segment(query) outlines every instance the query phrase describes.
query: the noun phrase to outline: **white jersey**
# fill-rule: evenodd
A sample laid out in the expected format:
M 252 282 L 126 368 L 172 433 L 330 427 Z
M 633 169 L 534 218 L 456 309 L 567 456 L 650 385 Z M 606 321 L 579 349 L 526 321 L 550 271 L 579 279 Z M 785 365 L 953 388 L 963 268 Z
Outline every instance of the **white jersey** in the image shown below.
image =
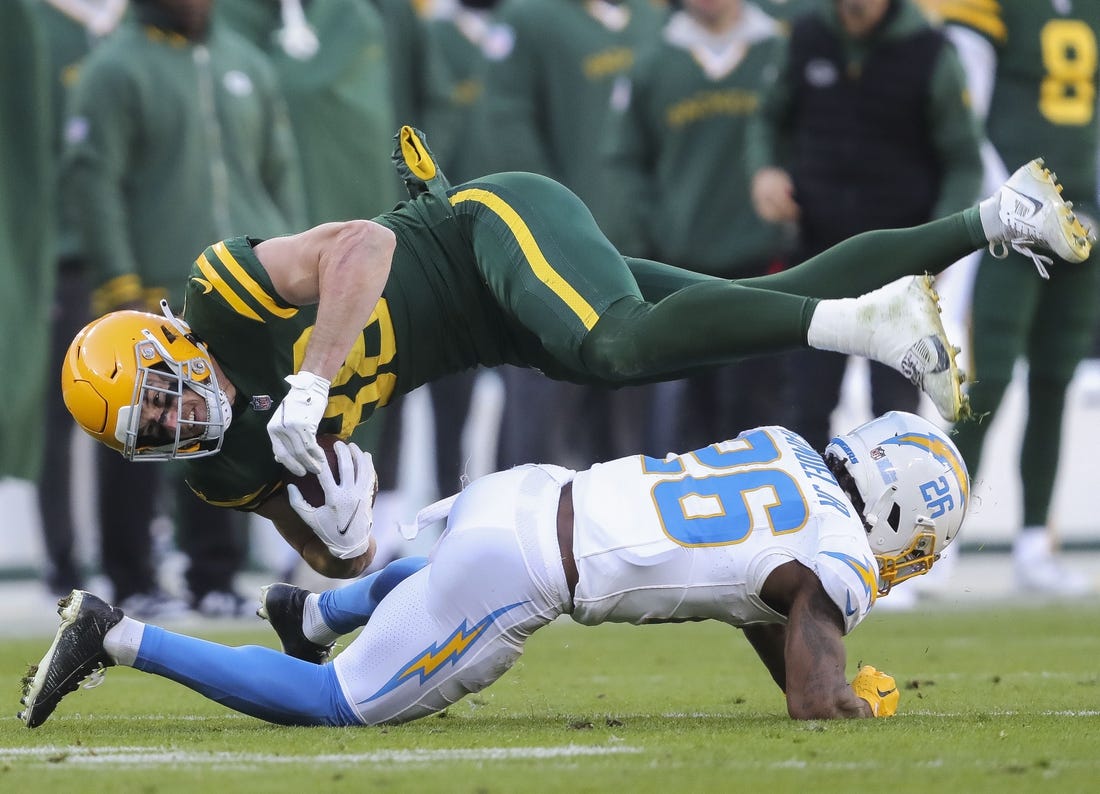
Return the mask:
M 579 572 L 572 618 L 589 626 L 607 621 L 639 623 L 710 618 L 741 626 L 754 622 L 783 623 L 786 619 L 763 603 L 759 594 L 770 571 L 793 559 L 815 572 L 843 616 L 846 634 L 867 615 L 878 589 L 877 567 L 860 517 L 819 455 L 798 434 L 776 425 L 747 431 L 736 438 L 663 460 L 639 455 L 597 465 L 574 478 L 574 550 Z

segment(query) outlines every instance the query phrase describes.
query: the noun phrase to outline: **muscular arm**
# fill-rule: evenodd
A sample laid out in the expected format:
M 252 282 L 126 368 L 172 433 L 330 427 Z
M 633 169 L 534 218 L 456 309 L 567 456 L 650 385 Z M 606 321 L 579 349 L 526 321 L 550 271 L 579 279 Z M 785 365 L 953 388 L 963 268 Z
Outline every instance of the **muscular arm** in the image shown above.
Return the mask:
M 395 243 L 392 231 L 372 221 L 357 220 L 323 224 L 296 235 L 269 239 L 256 246 L 255 252 L 277 291 L 285 300 L 296 305 L 318 304 L 317 319 L 300 368 L 331 381 L 337 373 L 378 303 L 389 275 Z
M 761 593 L 763 600 L 774 609 L 789 616 L 787 626 L 745 626 L 746 636 L 786 695 L 789 715 L 795 719 L 819 719 L 872 716 L 870 705 L 855 693 L 845 676 L 846 653 L 843 643 L 843 624 L 839 609 L 829 598 L 817 577 L 805 566 L 793 561 L 781 565 L 770 574 Z
M 325 544 L 299 516 L 290 504 L 286 491 L 282 490 L 272 495 L 257 508 L 257 513 L 273 522 L 281 535 L 315 571 L 327 577 L 349 579 L 360 576 L 373 559 L 376 547 L 372 538 L 368 552 L 354 559 L 341 559 L 333 555 Z

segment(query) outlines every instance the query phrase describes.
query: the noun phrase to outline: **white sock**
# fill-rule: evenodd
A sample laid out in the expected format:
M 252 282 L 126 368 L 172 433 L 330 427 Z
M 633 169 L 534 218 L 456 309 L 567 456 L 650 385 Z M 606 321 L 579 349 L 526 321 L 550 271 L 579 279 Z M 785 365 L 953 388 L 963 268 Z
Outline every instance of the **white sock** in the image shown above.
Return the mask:
M 117 664 L 132 667 L 136 659 L 141 643 L 145 627 L 143 623 L 128 617 L 123 617 L 121 621 L 106 632 L 103 642 L 103 648 L 107 653 Z
M 816 349 L 863 356 L 867 356 L 869 351 L 853 349 L 853 339 L 868 339 L 869 335 L 855 333 L 857 316 L 857 299 L 853 298 L 821 300 L 816 307 L 807 332 L 807 344 Z
M 313 593 L 306 596 L 303 612 L 303 623 L 302 628 L 304 636 L 309 640 L 320 645 L 327 645 L 337 640 L 340 635 L 327 626 L 323 618 L 319 605 L 319 594 Z
M 991 242 L 999 242 L 1005 239 L 1005 232 L 1004 227 L 998 215 L 1000 198 L 998 193 L 979 202 L 979 211 L 982 228 L 987 240 Z

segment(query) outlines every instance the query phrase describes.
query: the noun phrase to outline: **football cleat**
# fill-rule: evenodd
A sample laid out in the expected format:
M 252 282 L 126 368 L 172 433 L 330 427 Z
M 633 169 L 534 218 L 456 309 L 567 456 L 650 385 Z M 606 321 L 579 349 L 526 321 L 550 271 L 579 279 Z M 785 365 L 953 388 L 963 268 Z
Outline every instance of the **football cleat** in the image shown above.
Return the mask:
M 303 616 L 306 597 L 311 593 L 307 590 L 284 583 L 277 583 L 261 587 L 260 606 L 256 613 L 259 617 L 269 621 L 280 640 L 284 654 L 315 664 L 323 664 L 329 659 L 335 643 L 325 645 L 313 642 L 306 637 L 303 631 Z
M 928 395 L 943 418 L 955 422 L 970 416 L 969 398 L 961 391 L 967 376 L 957 366 L 958 349 L 950 344 L 940 318 L 939 295 L 934 291 L 932 276 L 927 275 L 906 277 L 857 298 L 859 326 L 868 335 L 861 346 L 866 356 L 896 369 Z
M 1003 260 L 1010 248 L 1030 258 L 1044 279 L 1050 277 L 1046 266 L 1052 263 L 1052 258 L 1034 252 L 1033 246 L 1040 246 L 1053 252 L 1066 261 L 1081 262 L 1088 258 L 1095 237 L 1093 232 L 1085 227 L 1072 211 L 1072 203 L 1063 200 L 1061 196 L 1062 187 L 1052 172 L 1044 167 L 1044 160 L 1037 158 L 1018 169 L 998 190 L 994 197 L 997 202 L 997 215 L 1003 227 L 1003 235 L 990 241 L 990 253 Z
M 22 704 L 25 708 L 18 715 L 29 728 L 36 728 L 47 720 L 64 696 L 77 689 L 83 678 L 93 676 L 86 688 L 94 686 L 102 681 L 104 669 L 115 665 L 115 661 L 104 651 L 103 642 L 106 633 L 124 617 L 123 612 L 86 591 L 74 590 L 58 602 L 58 613 L 61 618 L 61 624 L 50 648 L 38 664 L 29 668 L 22 682 L 23 686 Z

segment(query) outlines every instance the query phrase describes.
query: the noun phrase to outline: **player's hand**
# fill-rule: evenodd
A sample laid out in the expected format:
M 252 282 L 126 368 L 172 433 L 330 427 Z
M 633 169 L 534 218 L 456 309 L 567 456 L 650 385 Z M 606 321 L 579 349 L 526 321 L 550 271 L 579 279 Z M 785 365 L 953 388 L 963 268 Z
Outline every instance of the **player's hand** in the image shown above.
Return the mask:
M 303 476 L 308 472 L 318 474 L 327 467 L 325 455 L 316 440 L 316 434 L 327 404 L 330 381 L 304 370 L 284 378 L 292 387 L 276 410 L 267 427 L 271 441 L 275 459 L 296 476 Z
M 869 665 L 863 665 L 859 670 L 852 682 L 852 687 L 856 695 L 868 702 L 874 717 L 890 717 L 896 713 L 900 698 L 900 694 L 893 677 Z
M 800 217 L 800 207 L 794 198 L 795 192 L 793 181 L 787 172 L 780 168 L 769 167 L 761 169 L 754 174 L 751 183 L 751 199 L 755 210 L 762 219 L 774 223 L 796 223 Z
M 369 550 L 373 521 L 373 503 L 377 488 L 377 478 L 371 455 L 354 444 L 338 441 L 333 446 L 337 459 L 338 483 L 326 462 L 317 475 L 325 497 L 325 503 L 317 507 L 310 505 L 303 497 L 297 485 L 287 485 L 287 494 L 292 508 L 323 542 L 335 556 L 341 559 L 354 559 Z

